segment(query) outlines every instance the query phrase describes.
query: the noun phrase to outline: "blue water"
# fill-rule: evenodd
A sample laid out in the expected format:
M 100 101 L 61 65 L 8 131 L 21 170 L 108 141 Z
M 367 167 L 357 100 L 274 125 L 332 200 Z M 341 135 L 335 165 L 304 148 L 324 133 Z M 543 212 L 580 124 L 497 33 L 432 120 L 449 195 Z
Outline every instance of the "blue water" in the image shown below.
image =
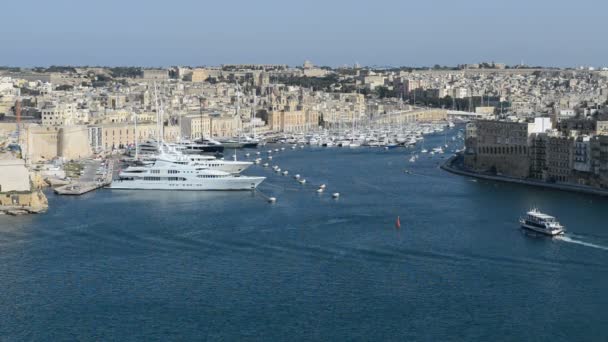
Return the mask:
M 252 340 L 275 341 L 293 340 L 494 341 L 606 341 L 608 337 L 608 215 L 606 198 L 470 179 L 446 173 L 438 168 L 441 158 L 422 155 L 417 163 L 410 163 L 408 150 L 306 148 L 275 153 L 272 163 L 291 172 L 287 177 L 255 165 L 247 172 L 269 177 L 260 187 L 261 193 L 279 198 L 276 204 L 268 204 L 261 195 L 245 192 L 98 191 L 79 197 L 59 197 L 49 193 L 50 209 L 46 214 L 23 217 L 0 217 L 0 335 L 3 340 Z M 527 234 L 518 229 L 517 217 L 534 205 L 557 216 L 570 230 L 565 240 L 548 239 Z M 442 134 L 427 139 L 426 148 L 444 144 Z M 297 172 L 307 180 L 306 186 L 296 183 L 292 177 Z M 320 195 L 314 192 L 320 183 L 327 184 L 327 192 Z M 342 193 L 337 201 L 330 198 L 333 191 Z M 399 231 L 394 226 L 397 215 L 402 223 Z

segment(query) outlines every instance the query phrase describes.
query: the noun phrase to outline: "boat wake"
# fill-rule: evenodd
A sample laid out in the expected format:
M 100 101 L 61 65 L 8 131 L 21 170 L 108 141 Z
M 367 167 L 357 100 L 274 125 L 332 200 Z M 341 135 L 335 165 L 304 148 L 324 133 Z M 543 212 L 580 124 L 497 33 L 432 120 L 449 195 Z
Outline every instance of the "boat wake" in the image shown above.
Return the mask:
M 566 242 L 585 246 L 602 250 L 604 250 L 608 251 L 608 246 L 604 246 L 591 243 L 576 239 L 574 239 L 568 236 L 563 235 L 561 236 L 554 237 L 558 240 Z

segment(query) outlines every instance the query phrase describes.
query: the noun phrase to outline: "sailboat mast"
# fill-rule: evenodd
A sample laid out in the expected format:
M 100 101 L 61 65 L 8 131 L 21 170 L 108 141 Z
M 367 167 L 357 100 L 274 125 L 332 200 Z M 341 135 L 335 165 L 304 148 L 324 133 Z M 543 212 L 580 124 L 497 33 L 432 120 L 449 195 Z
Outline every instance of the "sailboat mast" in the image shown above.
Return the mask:
M 157 85 L 155 81 L 154 83 L 154 93 L 155 103 L 155 107 L 157 114 L 157 124 L 156 122 L 157 128 L 157 142 L 160 142 L 160 113 L 158 97 Z
M 256 90 L 254 87 L 253 92 L 253 101 L 251 118 L 250 122 L 251 126 L 251 130 L 252 138 L 255 138 L 255 126 L 254 121 L 256 116 L 256 112 L 257 98 Z
M 138 150 L 139 152 L 138 143 L 138 137 L 139 133 L 137 127 L 137 115 L 138 114 L 134 113 L 134 117 L 135 139 L 135 159 L 138 159 Z
M 240 123 L 239 128 L 239 141 L 240 143 L 242 132 L 242 121 L 240 117 L 240 87 L 238 81 L 239 80 L 235 80 L 236 88 L 237 101 L 236 102 L 236 116 Z

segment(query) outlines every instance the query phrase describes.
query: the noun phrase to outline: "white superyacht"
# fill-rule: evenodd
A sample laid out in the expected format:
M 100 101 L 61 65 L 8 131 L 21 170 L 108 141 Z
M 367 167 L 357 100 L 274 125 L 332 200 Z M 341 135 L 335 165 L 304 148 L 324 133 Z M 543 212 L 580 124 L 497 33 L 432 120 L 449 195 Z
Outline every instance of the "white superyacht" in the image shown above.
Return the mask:
M 190 165 L 159 158 L 155 161 L 153 165 L 129 167 L 119 173 L 118 178 L 112 181 L 109 188 L 114 189 L 166 190 L 188 190 L 193 191 L 216 190 L 254 190 L 266 177 L 261 177 L 238 175 L 218 170 L 214 170 L 201 166 Z
M 137 159 L 140 165 L 152 165 L 156 160 L 161 159 L 178 164 L 203 167 L 214 170 L 222 171 L 235 174 L 240 173 L 250 167 L 254 163 L 245 161 L 229 160 L 219 159 L 213 156 L 197 154 L 185 154 L 171 145 L 162 143 L 163 144 L 158 153 L 145 155 Z
M 183 165 L 187 165 L 206 168 L 213 170 L 221 171 L 234 174 L 240 173 L 252 165 L 253 165 L 253 162 L 218 159 L 212 156 L 198 155 L 165 154 L 161 154 L 158 158 L 167 161 Z

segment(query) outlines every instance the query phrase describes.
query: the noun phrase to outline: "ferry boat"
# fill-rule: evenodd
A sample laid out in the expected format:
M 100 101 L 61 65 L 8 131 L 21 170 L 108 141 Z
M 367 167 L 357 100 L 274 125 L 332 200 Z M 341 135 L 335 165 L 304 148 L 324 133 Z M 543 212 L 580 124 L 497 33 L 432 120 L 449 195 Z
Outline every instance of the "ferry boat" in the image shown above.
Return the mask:
M 530 230 L 547 235 L 554 236 L 562 234 L 565 232 L 565 227 L 558 222 L 555 217 L 543 213 L 536 209 L 532 209 L 527 212 L 526 216 L 520 219 L 521 227 Z

